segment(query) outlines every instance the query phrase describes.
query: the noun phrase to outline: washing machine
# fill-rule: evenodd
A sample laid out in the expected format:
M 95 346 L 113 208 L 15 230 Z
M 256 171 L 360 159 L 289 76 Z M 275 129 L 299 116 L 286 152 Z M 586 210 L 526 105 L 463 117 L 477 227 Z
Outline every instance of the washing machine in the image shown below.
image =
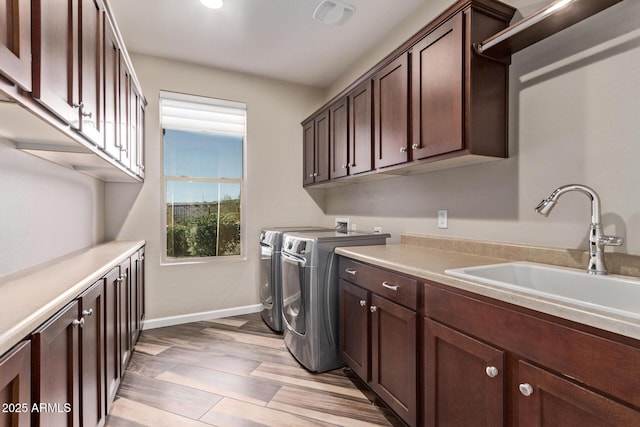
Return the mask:
M 313 226 L 293 226 L 291 227 L 266 227 L 261 230 L 259 241 L 261 257 L 260 266 L 260 276 L 259 291 L 262 307 L 261 316 L 264 321 L 270 328 L 276 332 L 282 332 L 282 316 L 281 312 L 282 302 L 280 260 L 282 237 L 285 232 L 306 231 L 322 231 L 333 230 L 325 227 Z
M 282 293 L 282 321 L 284 342 L 291 353 L 304 367 L 313 372 L 324 372 L 341 367 L 343 363 L 339 355 L 339 324 L 338 257 L 333 250 L 337 247 L 375 245 L 385 245 L 389 234 L 355 232 L 319 231 L 321 232 L 286 232 L 283 236 L 281 255 Z

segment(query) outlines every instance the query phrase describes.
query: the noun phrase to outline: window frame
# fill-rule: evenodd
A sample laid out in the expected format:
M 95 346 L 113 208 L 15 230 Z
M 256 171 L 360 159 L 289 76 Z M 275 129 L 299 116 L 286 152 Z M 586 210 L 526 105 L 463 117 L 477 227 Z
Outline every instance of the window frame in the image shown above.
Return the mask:
M 159 96 L 160 151 L 161 213 L 160 233 L 161 241 L 161 265 L 202 264 L 211 263 L 247 261 L 246 217 L 247 149 L 246 112 L 247 108 L 245 103 L 195 95 L 191 95 L 161 90 Z M 242 138 L 242 174 L 240 178 L 220 178 L 198 177 L 164 175 L 164 132 L 162 108 L 163 99 L 190 101 L 214 105 L 232 106 L 245 110 L 245 129 Z M 191 257 L 168 257 L 167 252 L 167 182 L 202 182 L 218 184 L 240 184 L 240 255 L 222 255 L 202 257 L 197 256 Z M 180 129 L 171 127 L 166 129 L 182 131 L 200 132 L 196 130 Z

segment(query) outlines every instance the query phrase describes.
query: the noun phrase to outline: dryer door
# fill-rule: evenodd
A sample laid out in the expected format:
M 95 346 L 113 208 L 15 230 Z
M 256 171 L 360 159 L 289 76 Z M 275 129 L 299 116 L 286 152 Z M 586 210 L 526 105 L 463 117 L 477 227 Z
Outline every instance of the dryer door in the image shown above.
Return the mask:
M 281 262 L 283 295 L 283 319 L 290 328 L 302 335 L 306 334 L 305 319 L 305 282 L 307 278 L 305 273 L 307 268 L 305 259 L 291 254 L 283 250 L 281 254 Z

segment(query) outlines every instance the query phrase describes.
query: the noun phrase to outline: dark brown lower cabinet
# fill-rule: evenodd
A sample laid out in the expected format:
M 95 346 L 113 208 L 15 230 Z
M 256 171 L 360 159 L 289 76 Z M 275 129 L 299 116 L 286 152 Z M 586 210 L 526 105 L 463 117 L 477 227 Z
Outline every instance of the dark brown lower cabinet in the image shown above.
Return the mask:
M 80 425 L 80 377 L 79 350 L 80 322 L 79 303 L 75 300 L 69 304 L 32 334 L 33 355 L 32 366 L 32 388 L 33 404 L 37 409 L 31 411 L 33 426 L 54 426 L 59 427 Z
M 340 262 L 339 300 L 340 308 L 340 354 L 347 365 L 392 409 L 406 422 L 412 426 L 418 425 L 417 402 L 418 379 L 417 370 L 417 315 L 415 309 L 417 304 L 415 280 L 379 268 L 342 258 Z
M 105 379 L 106 411 L 108 412 L 117 392 L 120 382 L 120 376 L 119 329 L 120 318 L 119 311 L 119 288 L 120 269 L 119 266 L 112 269 L 105 277 L 105 317 L 104 340 L 105 368 Z
M 352 370 L 356 374 L 365 381 L 369 381 L 370 377 L 369 364 L 369 335 L 368 331 L 369 323 L 369 293 L 365 290 L 346 281 L 340 280 L 339 285 L 340 317 L 341 321 L 340 348 L 340 353 L 342 358 Z
M 93 285 L 79 297 L 82 323 L 80 339 L 81 389 L 81 418 L 83 427 L 104 425 L 106 416 L 104 383 L 105 385 L 104 362 L 104 279 L 102 279 Z
M 398 415 L 411 425 L 417 425 L 417 411 L 416 328 L 417 316 L 415 312 L 373 293 L 371 297 L 371 387 Z
M 518 374 L 520 394 L 518 400 L 519 426 L 528 427 L 552 427 L 561 426 L 565 427 L 604 426 L 640 426 L 640 413 L 605 396 L 524 361 L 519 361 Z
M 122 376 L 129 361 L 132 350 L 131 331 L 131 320 L 132 316 L 131 297 L 131 281 L 132 277 L 131 270 L 131 260 L 128 258 L 120 264 L 120 276 L 116 281 L 119 288 L 119 305 L 118 309 L 120 318 L 118 323 L 119 329 L 119 345 L 120 377 Z
M 25 341 L 16 346 L 0 359 L 0 402 L 3 406 L 0 412 L 0 427 L 30 427 L 31 400 L 31 342 Z
M 426 387 L 425 393 L 424 412 L 425 426 L 435 427 L 458 426 L 502 426 L 504 409 L 505 356 L 502 351 L 429 319 L 424 318 L 424 340 L 425 362 L 423 369 Z
M 30 340 L 17 345 L 0 359 L 0 427 L 39 426 L 55 427 L 74 426 L 91 427 L 104 425 L 108 411 L 114 399 L 132 351 L 141 330 L 144 313 L 144 246 L 123 261 L 49 319 L 31 334 Z
M 456 290 L 444 285 L 426 283 L 424 289 L 424 329 L 423 376 L 424 416 L 426 426 L 518 426 L 533 427 L 640 426 L 640 393 L 637 385 L 640 374 L 640 345 L 638 341 L 546 315 L 509 304 Z

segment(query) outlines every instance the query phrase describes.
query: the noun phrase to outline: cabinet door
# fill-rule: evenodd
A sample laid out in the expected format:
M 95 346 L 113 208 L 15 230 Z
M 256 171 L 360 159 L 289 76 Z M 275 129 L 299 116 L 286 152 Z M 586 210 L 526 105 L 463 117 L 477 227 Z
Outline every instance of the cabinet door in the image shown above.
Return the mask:
M 373 170 L 373 144 L 372 121 L 373 117 L 372 108 L 372 81 L 368 80 L 353 90 L 348 96 L 349 100 L 349 174 L 353 175 Z
M 145 108 L 143 96 L 139 95 L 138 98 L 138 124 L 137 131 L 136 158 L 136 174 L 142 178 L 146 177 L 145 176 Z
M 314 184 L 315 162 L 315 123 L 313 119 L 303 124 L 303 185 Z
M 416 337 L 417 318 L 416 313 L 377 295 L 371 294 L 371 384 L 372 388 L 392 409 L 410 425 L 417 425 L 417 379 L 416 354 L 417 350 Z
M 145 258 L 145 246 L 139 250 L 138 267 L 138 316 L 140 325 L 139 327 L 142 331 L 143 324 L 145 317 L 145 280 L 146 276 L 145 271 L 145 267 L 146 263 Z
M 131 267 L 130 258 L 120 264 L 120 276 L 117 281 L 119 288 L 119 312 L 120 316 L 119 323 L 119 338 L 120 378 L 124 375 L 132 350 L 131 339 Z
M 316 183 L 328 180 L 329 178 L 329 142 L 330 128 L 329 111 L 327 110 L 319 114 L 315 119 L 315 145 L 314 149 L 315 161 L 315 165 L 314 182 Z
M 120 95 L 118 83 L 119 79 L 120 52 L 114 30 L 107 14 L 103 12 L 103 38 L 104 56 L 103 60 L 104 108 L 104 122 L 102 127 L 104 135 L 104 146 L 107 153 L 116 160 L 120 160 L 120 150 L 119 139 L 120 135 L 117 126 L 117 121 L 119 117 L 119 95 Z
M 130 109 L 130 88 L 131 82 L 130 73 L 123 56 L 122 51 L 120 51 L 119 64 L 119 74 L 118 85 L 119 89 L 118 108 L 118 121 L 117 121 L 119 136 L 118 140 L 120 148 L 120 161 L 126 168 L 131 169 L 129 121 L 130 119 L 129 113 Z
M 0 359 L 0 403 L 8 405 L 8 407 L 3 407 L 0 413 L 0 427 L 30 427 L 31 401 L 31 344 L 28 340 L 16 346 Z
M 0 27 L 0 75 L 4 76 L 26 91 L 31 91 L 32 86 L 31 61 L 31 0 L 13 0 L 9 1 L 0 1 L 0 22 L 4 23 Z
M 130 76 L 129 93 L 129 107 L 128 122 L 129 142 L 130 170 L 137 174 L 139 173 L 139 163 L 138 159 L 139 151 L 139 140 L 138 142 L 139 134 L 138 130 L 140 115 L 139 117 L 141 97 L 136 89 L 133 81 Z
M 426 426 L 485 426 L 490 427 L 503 425 L 504 407 L 505 359 L 504 352 L 429 319 L 424 319 L 424 358 L 423 362 L 424 382 L 424 418 Z
M 103 119 L 100 117 L 103 112 L 102 99 L 102 75 L 103 71 L 102 62 L 103 55 L 102 48 L 103 43 L 102 32 L 102 15 L 103 11 L 100 3 L 96 0 L 79 0 L 81 9 L 80 30 L 80 62 L 81 66 L 80 81 L 80 105 L 81 111 L 80 131 L 96 145 L 104 148 L 104 139 L 102 132 Z
M 339 284 L 339 298 L 340 340 L 339 347 L 341 356 L 345 362 L 359 377 L 368 382 L 370 378 L 369 371 L 369 347 L 368 312 L 369 314 L 368 293 L 366 290 L 340 279 Z
M 32 93 L 35 98 L 54 114 L 74 128 L 78 128 L 80 117 L 78 93 L 78 30 L 77 26 L 79 10 L 77 0 L 32 0 L 32 14 L 33 82 Z
M 408 81 L 409 75 L 408 54 L 403 54 L 378 72 L 374 77 L 374 92 L 375 130 L 374 134 L 375 144 L 375 167 L 380 168 L 406 162 L 408 158 L 407 148 L 408 138 Z
M 330 126 L 330 145 L 329 149 L 330 157 L 330 175 L 331 179 L 346 176 L 348 172 L 349 160 L 348 155 L 349 143 L 348 138 L 349 134 L 348 123 L 348 105 L 347 98 L 343 97 L 329 108 L 330 116 L 329 120 Z
M 640 426 L 640 413 L 581 386 L 520 360 L 518 367 L 519 390 L 518 407 L 518 426 L 553 427 L 557 426 L 570 427 L 597 426 Z
M 104 303 L 105 325 L 104 335 L 105 339 L 104 343 L 105 363 L 105 377 L 106 411 L 108 412 L 115 397 L 120 381 L 120 363 L 119 340 L 119 332 L 120 316 L 119 307 L 120 271 L 119 267 L 114 267 L 105 277 L 105 299 Z
M 32 334 L 33 356 L 33 400 L 35 405 L 44 409 L 32 413 L 33 424 L 37 426 L 80 426 L 79 398 L 80 384 L 79 357 L 79 329 L 80 325 L 79 306 L 78 301 L 69 304 L 50 320 Z
M 459 13 L 436 29 L 413 47 L 412 54 L 412 136 L 413 160 L 463 149 L 463 40 L 463 14 Z
M 80 338 L 80 355 L 82 386 L 82 426 L 95 426 L 103 424 L 106 415 L 105 408 L 104 375 L 104 353 L 103 349 L 104 337 L 104 278 L 93 285 L 79 297 L 81 313 L 83 321 Z

